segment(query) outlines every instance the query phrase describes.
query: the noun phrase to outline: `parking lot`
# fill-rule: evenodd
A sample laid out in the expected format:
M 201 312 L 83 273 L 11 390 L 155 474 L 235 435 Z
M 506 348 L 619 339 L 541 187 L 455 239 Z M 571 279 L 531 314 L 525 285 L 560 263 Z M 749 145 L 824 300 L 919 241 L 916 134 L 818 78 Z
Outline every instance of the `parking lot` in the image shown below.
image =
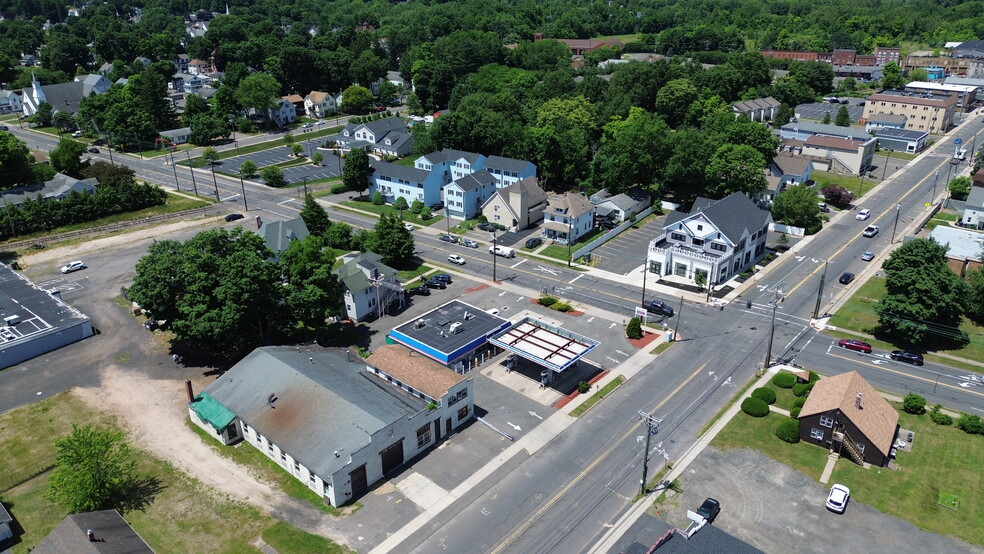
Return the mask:
M 592 257 L 598 260 L 597 268 L 621 275 L 626 275 L 644 265 L 650 242 L 656 237 L 663 233 L 663 225 L 666 219 L 665 215 L 648 219 L 639 229 L 630 228 L 620 234 L 617 238 L 610 240 L 592 252 Z
M 910 523 L 884 514 L 853 499 L 848 504 L 844 514 L 836 514 L 827 510 L 824 505 L 829 488 L 792 469 L 750 449 L 722 451 L 708 447 L 690 466 L 681 478 L 683 493 L 672 500 L 672 506 L 664 506 L 660 513 L 671 523 L 685 529 L 688 523 L 686 510 L 695 510 L 707 496 L 715 498 L 721 502 L 721 511 L 713 525 L 766 552 L 798 552 L 824 554 L 835 550 L 853 552 L 979 552 L 974 547 L 952 538 L 922 531 Z M 851 463 L 843 459 L 837 463 Z
M 331 150 L 317 148 L 321 140 L 300 141 L 296 142 L 304 147 L 303 156 L 309 156 L 319 150 L 324 158 L 321 166 L 316 166 L 310 163 L 294 167 L 284 168 L 284 174 L 285 180 L 290 183 L 296 183 L 306 179 L 310 181 L 335 177 L 341 175 L 343 160 L 333 154 Z M 223 173 L 235 176 L 244 161 L 251 160 L 261 169 L 267 166 L 293 161 L 299 159 L 292 155 L 289 147 L 284 146 L 237 156 L 221 160 L 218 165 Z
M 842 104 L 826 102 L 814 103 L 803 104 L 796 106 L 794 111 L 798 119 L 822 120 L 825 114 L 830 112 L 831 122 L 833 122 Z M 852 122 L 859 120 L 863 116 L 864 106 L 859 104 L 865 100 L 857 98 L 845 98 L 850 103 L 846 105 Z

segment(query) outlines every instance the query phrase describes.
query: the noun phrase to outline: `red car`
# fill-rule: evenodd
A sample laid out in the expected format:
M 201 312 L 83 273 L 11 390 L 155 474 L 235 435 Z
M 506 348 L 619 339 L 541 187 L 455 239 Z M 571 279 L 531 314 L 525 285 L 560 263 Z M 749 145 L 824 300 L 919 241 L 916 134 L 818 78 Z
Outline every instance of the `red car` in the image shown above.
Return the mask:
M 853 350 L 864 353 L 871 353 L 872 349 L 871 345 L 863 341 L 855 339 L 841 339 L 838 344 L 842 348 Z

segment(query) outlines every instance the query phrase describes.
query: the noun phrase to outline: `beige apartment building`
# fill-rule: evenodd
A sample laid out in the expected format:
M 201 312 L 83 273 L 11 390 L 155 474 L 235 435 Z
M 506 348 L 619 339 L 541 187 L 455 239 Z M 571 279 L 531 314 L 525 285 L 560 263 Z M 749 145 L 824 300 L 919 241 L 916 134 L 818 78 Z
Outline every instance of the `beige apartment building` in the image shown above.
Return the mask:
M 864 119 L 869 119 L 878 114 L 902 115 L 906 117 L 906 130 L 924 131 L 934 134 L 939 134 L 946 131 L 951 124 L 953 115 L 959 100 L 958 96 L 893 90 L 886 90 L 867 97 L 864 112 Z

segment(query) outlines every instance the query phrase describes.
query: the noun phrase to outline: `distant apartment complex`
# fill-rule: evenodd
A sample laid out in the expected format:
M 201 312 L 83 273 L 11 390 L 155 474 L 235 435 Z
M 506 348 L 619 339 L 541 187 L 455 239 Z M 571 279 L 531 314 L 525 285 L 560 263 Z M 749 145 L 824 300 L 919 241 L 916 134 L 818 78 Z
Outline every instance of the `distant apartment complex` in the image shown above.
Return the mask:
M 959 96 L 953 95 L 912 92 L 908 91 L 886 90 L 867 97 L 864 113 L 864 119 L 870 119 L 879 114 L 902 115 L 906 117 L 906 130 L 925 131 L 936 134 L 945 131 L 950 125 L 959 100 Z

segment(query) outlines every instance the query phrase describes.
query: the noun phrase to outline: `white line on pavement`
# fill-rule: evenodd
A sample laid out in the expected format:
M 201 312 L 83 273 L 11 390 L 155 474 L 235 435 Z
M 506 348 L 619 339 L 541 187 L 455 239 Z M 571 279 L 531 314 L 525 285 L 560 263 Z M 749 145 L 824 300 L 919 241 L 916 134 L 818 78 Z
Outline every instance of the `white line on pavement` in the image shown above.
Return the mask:
M 570 285 L 579 279 L 585 275 L 583 274 L 581 274 L 579 275 L 570 281 L 569 282 Z
M 528 259 L 524 258 L 517 263 L 510 267 L 513 268 L 514 268 L 528 261 Z

